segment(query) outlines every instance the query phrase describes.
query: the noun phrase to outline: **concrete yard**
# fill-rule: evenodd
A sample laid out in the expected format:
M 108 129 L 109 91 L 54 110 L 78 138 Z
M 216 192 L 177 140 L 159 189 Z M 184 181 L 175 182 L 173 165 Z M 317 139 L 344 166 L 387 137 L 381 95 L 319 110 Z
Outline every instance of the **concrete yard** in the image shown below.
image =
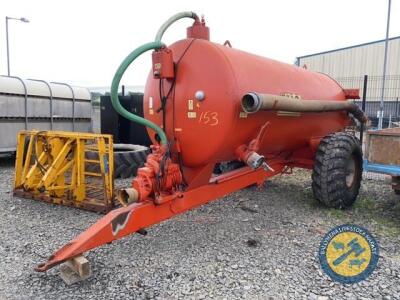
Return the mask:
M 358 201 L 353 208 L 344 211 L 324 208 L 313 199 L 309 171 L 297 171 L 292 175 L 278 176 L 267 182 L 260 192 L 254 187 L 243 190 L 151 228 L 147 236 L 134 235 L 90 252 L 87 256 L 92 265 L 93 276 L 86 281 L 70 286 L 65 285 L 59 276 L 58 266 L 44 274 L 33 272 L 34 266 L 43 261 L 55 250 L 70 240 L 100 217 L 95 213 L 23 199 L 13 198 L 11 190 L 13 177 L 13 159 L 0 158 L 0 299 L 206 299 L 210 298 L 225 299 L 245 298 L 250 299 L 400 299 L 400 198 L 391 191 L 390 185 L 382 181 L 364 180 Z M 377 268 L 367 280 L 353 285 L 344 285 L 334 282 L 321 270 L 317 255 L 319 244 L 324 234 L 333 227 L 344 223 L 353 223 L 367 228 L 376 238 L 380 245 L 380 259 Z

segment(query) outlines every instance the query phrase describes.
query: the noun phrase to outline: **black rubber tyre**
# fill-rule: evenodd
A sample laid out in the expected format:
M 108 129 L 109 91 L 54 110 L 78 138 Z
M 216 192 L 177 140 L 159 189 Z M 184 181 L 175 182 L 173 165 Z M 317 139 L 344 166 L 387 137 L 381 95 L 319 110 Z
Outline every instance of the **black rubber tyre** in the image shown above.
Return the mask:
M 362 166 L 363 160 L 362 151 L 359 140 L 354 136 L 348 133 L 342 132 L 338 132 L 327 136 L 321 140 L 316 154 L 312 176 L 312 188 L 315 198 L 320 202 L 329 207 L 336 208 L 346 208 L 351 206 L 355 201 L 358 195 L 362 177 Z
M 114 178 L 126 178 L 135 176 L 138 168 L 142 167 L 146 161 L 147 155 L 151 152 L 149 148 L 144 146 L 139 145 L 125 144 L 114 144 L 113 148 L 114 154 Z M 98 164 L 86 164 L 86 171 L 93 172 L 99 172 L 100 169 Z M 97 153 L 91 152 L 86 152 L 86 158 L 91 159 L 98 159 Z
M 114 170 L 115 178 L 125 178 L 135 176 L 138 168 L 142 167 L 146 161 L 147 155 L 151 152 L 149 148 L 144 146 L 139 145 L 119 144 L 114 144 Z

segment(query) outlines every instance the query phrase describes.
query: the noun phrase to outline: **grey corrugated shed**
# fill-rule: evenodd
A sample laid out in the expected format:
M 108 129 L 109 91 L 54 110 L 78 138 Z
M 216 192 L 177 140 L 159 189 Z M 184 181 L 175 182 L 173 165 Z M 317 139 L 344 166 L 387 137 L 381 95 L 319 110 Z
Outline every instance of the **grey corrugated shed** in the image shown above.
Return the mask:
M 382 75 L 383 68 L 384 40 L 371 42 L 322 52 L 297 57 L 297 62 L 299 66 L 306 65 L 308 69 L 325 73 L 335 78 L 343 77 L 358 76 L 366 74 L 373 76 L 378 76 Z M 400 74 L 400 36 L 389 39 L 388 48 L 388 54 L 387 75 L 396 75 Z

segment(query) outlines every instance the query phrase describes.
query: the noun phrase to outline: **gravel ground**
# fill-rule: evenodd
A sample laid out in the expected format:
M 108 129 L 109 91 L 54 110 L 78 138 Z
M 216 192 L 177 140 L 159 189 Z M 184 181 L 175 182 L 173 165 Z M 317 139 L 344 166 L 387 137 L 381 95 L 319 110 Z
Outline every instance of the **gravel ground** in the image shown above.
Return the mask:
M 298 170 L 292 175 L 279 176 L 267 182 L 259 192 L 256 188 L 249 188 L 150 228 L 147 236 L 134 235 L 90 252 L 87 256 L 92 265 L 93 275 L 89 280 L 67 287 L 59 277 L 57 267 L 44 274 L 34 272 L 32 268 L 99 218 L 96 214 L 65 207 L 51 205 L 30 200 L 13 198 L 11 192 L 13 169 L 11 158 L 2 158 L 0 165 L 0 299 L 184 299 L 234 299 L 238 298 L 261 299 L 400 299 L 400 205 L 398 199 L 383 181 L 364 180 L 359 200 L 354 208 L 344 211 L 323 208 L 313 200 L 310 184 L 310 172 Z M 333 282 L 321 270 L 317 256 L 318 247 L 323 236 L 331 227 L 350 221 L 368 228 L 380 243 L 381 255 L 377 268 L 367 280 L 353 285 L 344 285 Z

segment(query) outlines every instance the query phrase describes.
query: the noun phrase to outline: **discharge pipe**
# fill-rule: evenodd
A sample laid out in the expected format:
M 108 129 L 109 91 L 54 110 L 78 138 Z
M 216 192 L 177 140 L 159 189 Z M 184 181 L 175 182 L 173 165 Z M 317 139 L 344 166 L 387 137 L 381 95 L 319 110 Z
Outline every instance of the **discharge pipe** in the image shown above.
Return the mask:
M 113 78 L 111 86 L 111 102 L 115 110 L 121 115 L 129 120 L 153 129 L 157 133 L 160 138 L 161 145 L 167 145 L 168 143 L 167 138 L 163 130 L 158 126 L 154 123 L 144 118 L 138 116 L 130 112 L 124 108 L 121 104 L 119 100 L 118 94 L 118 90 L 121 79 L 123 75 L 132 62 L 138 57 L 142 54 L 150 50 L 156 50 L 165 47 L 161 40 L 163 35 L 169 26 L 178 20 L 184 18 L 193 18 L 194 20 L 198 20 L 198 16 L 193 12 L 183 12 L 176 14 L 170 18 L 162 25 L 158 31 L 154 42 L 147 43 L 137 48 L 128 55 L 123 61 L 118 68 Z
M 367 117 L 357 104 L 350 100 L 345 101 L 325 100 L 311 100 L 297 99 L 285 96 L 281 96 L 268 94 L 261 94 L 254 92 L 250 92 L 243 96 L 241 104 L 244 111 L 248 113 L 254 113 L 263 110 L 297 112 L 321 112 L 342 111 L 346 111 L 352 114 L 356 119 L 362 123 L 367 122 Z

